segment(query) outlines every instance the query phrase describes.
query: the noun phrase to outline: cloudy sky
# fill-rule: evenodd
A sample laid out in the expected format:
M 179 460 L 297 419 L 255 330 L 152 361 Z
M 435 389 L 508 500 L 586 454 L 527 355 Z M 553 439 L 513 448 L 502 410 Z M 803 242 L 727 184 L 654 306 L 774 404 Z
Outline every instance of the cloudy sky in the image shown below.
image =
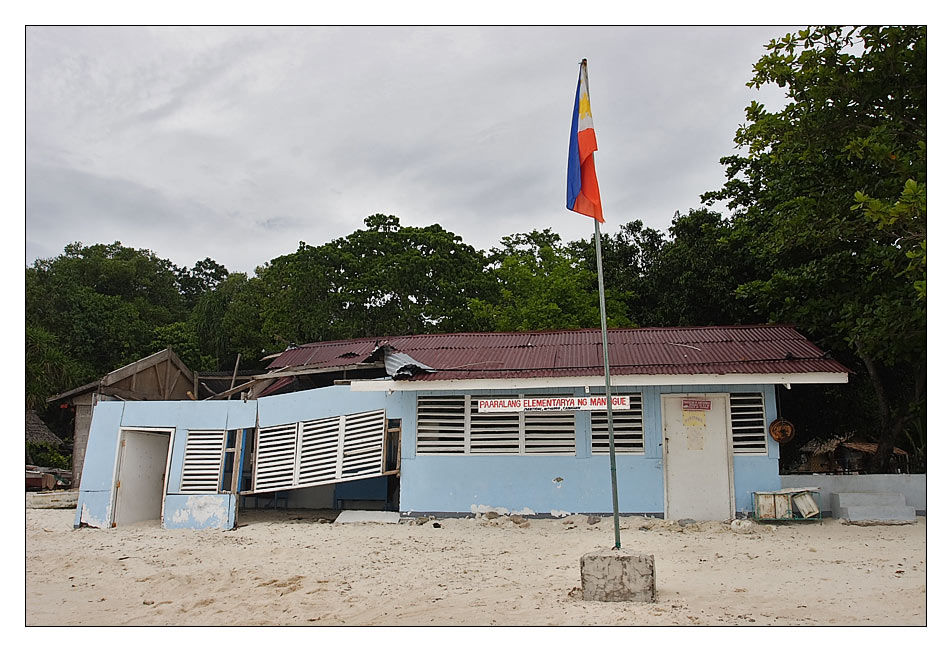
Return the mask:
M 594 122 L 600 148 L 595 158 L 609 233 L 633 218 L 666 230 L 675 211 L 698 207 L 700 193 L 719 187 L 725 178 L 718 159 L 733 152 L 733 135 L 752 99 L 777 107 L 783 98 L 778 89 L 756 91 L 745 86 L 766 42 L 791 30 L 788 26 L 767 27 L 401 28 L 392 27 L 210 28 L 31 27 L 26 29 L 26 264 L 61 253 L 67 242 L 114 242 L 149 249 L 183 267 L 209 256 L 234 271 L 252 272 L 256 266 L 296 249 L 299 241 L 318 245 L 358 229 L 370 213 L 394 214 L 406 225 L 440 224 L 479 249 L 489 249 L 507 234 L 551 227 L 567 240 L 591 236 L 592 221 L 565 210 L 565 171 L 571 112 L 580 58 L 588 58 Z

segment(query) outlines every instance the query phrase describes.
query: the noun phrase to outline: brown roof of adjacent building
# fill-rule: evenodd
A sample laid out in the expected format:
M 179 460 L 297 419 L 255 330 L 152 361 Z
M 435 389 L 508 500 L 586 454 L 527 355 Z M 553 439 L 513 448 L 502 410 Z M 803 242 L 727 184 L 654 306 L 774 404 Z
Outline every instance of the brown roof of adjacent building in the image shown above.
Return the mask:
M 458 333 L 356 339 L 306 344 L 285 351 L 271 362 L 269 370 L 292 367 L 313 369 L 338 368 L 349 364 L 366 363 L 379 358 L 379 349 L 399 352 L 434 370 L 413 374 L 412 381 L 585 376 L 598 376 L 604 372 L 600 329 L 506 333 Z M 781 325 L 645 328 L 613 329 L 608 332 L 611 371 L 617 375 L 700 374 L 760 374 L 849 373 L 849 369 L 831 358 L 792 327 Z

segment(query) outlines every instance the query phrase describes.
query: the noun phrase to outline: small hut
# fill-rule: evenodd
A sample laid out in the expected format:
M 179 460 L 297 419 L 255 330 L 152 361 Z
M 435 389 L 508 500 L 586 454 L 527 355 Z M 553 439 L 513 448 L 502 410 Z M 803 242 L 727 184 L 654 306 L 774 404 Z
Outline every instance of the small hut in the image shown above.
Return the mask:
M 65 444 L 60 438 L 53 433 L 34 410 L 26 410 L 25 423 L 25 440 L 27 444 L 47 444 L 57 447 L 61 447 Z
M 68 485 L 69 472 L 59 469 L 45 469 L 34 466 L 34 461 L 31 455 L 30 445 L 48 445 L 57 449 L 63 449 L 65 445 L 63 441 L 51 431 L 45 423 L 34 410 L 26 410 L 25 421 L 26 467 L 26 488 L 38 490 L 54 488 L 58 484 L 59 477 L 65 477 Z
M 806 454 L 806 461 L 796 470 L 800 472 L 825 473 L 853 473 L 867 470 L 870 461 L 879 447 L 876 443 L 853 441 L 854 433 L 845 435 L 825 440 L 812 440 L 799 449 Z M 908 468 L 908 453 L 897 447 L 893 447 L 894 463 L 897 469 Z

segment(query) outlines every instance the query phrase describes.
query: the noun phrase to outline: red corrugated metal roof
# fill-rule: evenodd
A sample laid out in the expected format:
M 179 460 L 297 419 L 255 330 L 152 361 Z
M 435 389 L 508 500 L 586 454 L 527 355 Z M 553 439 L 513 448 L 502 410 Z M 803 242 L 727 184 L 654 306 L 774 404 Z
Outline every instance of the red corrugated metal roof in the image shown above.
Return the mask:
M 307 344 L 284 352 L 271 362 L 269 369 L 301 366 L 323 368 L 366 362 L 378 345 L 385 344 L 435 369 L 435 373 L 422 373 L 413 377 L 413 381 L 491 378 L 599 376 L 603 371 L 600 329 L 584 330 L 507 333 L 461 333 L 369 338 Z M 780 325 L 614 329 L 608 331 L 611 371 L 616 374 L 655 374 L 848 373 L 849 369 L 827 356 L 792 327 Z

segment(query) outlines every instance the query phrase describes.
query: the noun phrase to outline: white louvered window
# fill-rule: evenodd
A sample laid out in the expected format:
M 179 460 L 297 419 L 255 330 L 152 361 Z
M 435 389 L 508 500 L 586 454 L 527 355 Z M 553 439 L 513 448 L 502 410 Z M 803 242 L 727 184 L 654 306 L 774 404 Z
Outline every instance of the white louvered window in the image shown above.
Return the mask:
M 294 474 L 297 449 L 297 433 L 298 425 L 295 423 L 263 428 L 259 429 L 256 457 L 254 487 L 256 491 L 277 489 L 292 486 L 294 482 Z
M 225 431 L 205 431 L 191 430 L 187 432 L 185 452 L 180 490 L 183 493 L 218 493 L 221 474 L 225 437 Z
M 478 408 L 478 400 L 492 398 L 485 396 L 469 396 L 469 440 L 468 452 L 475 454 L 520 454 L 520 419 L 523 413 L 509 412 L 479 413 Z
M 643 408 L 641 394 L 632 394 L 629 398 L 629 410 L 613 410 L 612 417 L 616 453 L 639 454 L 644 454 Z M 592 454 L 609 454 L 610 450 L 607 411 L 593 411 L 591 416 L 592 426 Z
M 734 455 L 762 455 L 767 453 L 767 433 L 763 393 L 730 393 L 731 430 L 733 450 Z
M 526 412 L 478 412 L 478 400 L 491 397 L 474 395 L 420 396 L 417 403 L 417 454 L 552 454 L 575 455 L 575 413 L 570 411 Z
M 343 416 L 341 419 L 343 435 L 343 445 L 341 450 L 340 475 L 341 479 L 351 479 L 381 475 L 383 460 L 383 437 L 386 426 L 385 416 L 383 411 Z
M 551 411 L 549 412 L 524 412 L 524 453 L 552 454 L 575 454 L 575 411 Z
M 385 411 L 379 410 L 282 425 L 260 428 L 255 455 L 253 492 L 294 489 L 354 479 L 379 476 L 383 473 L 383 453 L 386 424 Z
M 340 436 L 340 417 L 334 417 L 302 423 L 301 434 L 302 441 L 298 477 L 298 483 L 307 484 L 331 480 L 336 477 L 337 469 L 337 452 Z
M 466 398 L 462 396 L 419 396 L 417 406 L 417 453 L 461 454 L 465 452 L 466 411 Z

